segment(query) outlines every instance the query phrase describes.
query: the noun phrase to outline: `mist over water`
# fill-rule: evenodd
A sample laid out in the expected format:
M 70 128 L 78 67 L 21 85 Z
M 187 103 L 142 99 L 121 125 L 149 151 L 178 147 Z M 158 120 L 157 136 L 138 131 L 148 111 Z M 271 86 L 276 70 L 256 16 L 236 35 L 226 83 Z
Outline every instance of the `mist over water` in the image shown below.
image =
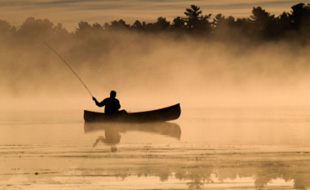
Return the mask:
M 241 18 L 225 17 L 220 14 L 213 16 L 203 13 L 198 6 L 193 5 L 184 12 L 186 17 L 176 17 L 171 23 L 161 16 L 155 23 L 148 23 L 137 21 L 132 25 L 128 25 L 124 20 L 114 21 L 102 25 L 95 23 L 80 22 L 76 31 L 70 33 L 60 24 L 55 24 L 46 19 L 27 18 L 20 27 L 11 26 L 8 22 L 0 20 L 1 41 L 0 46 L 0 77 L 1 101 L 4 109 L 8 107 L 17 107 L 21 105 L 25 107 L 75 107 L 80 109 L 92 103 L 91 97 L 78 79 L 62 60 L 47 47 L 45 43 L 49 44 L 76 72 L 96 98 L 101 99 L 107 96 L 111 90 L 116 90 L 124 108 L 157 107 L 180 102 L 187 107 L 193 106 L 204 107 L 209 106 L 304 105 L 310 105 L 308 98 L 309 92 L 309 36 L 310 10 L 309 5 L 301 3 L 292 6 L 292 11 L 276 17 L 260 7 L 253 7 L 252 14 L 249 18 Z
M 99 42 L 90 40 L 80 42 L 76 40 L 60 41 L 47 41 L 76 71 L 94 95 L 100 99 L 106 97 L 111 89 L 118 91 L 118 96 L 125 105 L 150 105 L 182 102 L 187 105 L 195 105 L 202 106 L 223 104 L 232 105 L 253 105 L 270 104 L 281 105 L 308 104 L 309 70 L 308 64 L 310 59 L 308 46 L 302 46 L 291 43 L 267 43 L 259 44 L 238 43 L 239 39 L 229 43 L 206 41 L 190 38 L 174 39 L 168 35 L 148 35 L 120 32 L 106 35 Z M 62 99 L 86 103 L 85 99 L 91 100 L 87 92 L 77 78 L 57 56 L 40 40 L 34 38 L 33 42 L 14 44 L 2 44 L 0 57 L 1 61 L 1 98 L 4 104 L 11 98 L 22 100 L 36 101 L 41 99 L 48 102 L 60 101 L 64 105 Z

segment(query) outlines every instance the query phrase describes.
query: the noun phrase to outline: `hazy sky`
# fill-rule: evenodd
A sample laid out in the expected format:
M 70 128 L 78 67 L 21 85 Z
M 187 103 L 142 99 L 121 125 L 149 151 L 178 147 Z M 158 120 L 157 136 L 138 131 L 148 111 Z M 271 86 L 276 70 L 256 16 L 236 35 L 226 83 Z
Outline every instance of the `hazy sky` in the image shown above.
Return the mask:
M 58 23 L 62 23 L 64 27 L 71 31 L 75 29 L 79 21 L 86 21 L 92 23 L 98 23 L 103 24 L 115 20 L 123 19 L 130 24 L 136 20 L 145 21 L 149 22 L 154 21 L 160 16 L 165 17 L 169 20 L 171 20 L 177 16 L 183 16 L 184 10 L 192 4 L 199 5 L 202 9 L 204 14 L 212 13 L 214 15 L 221 13 L 226 16 L 247 17 L 251 14 L 251 11 L 254 6 L 261 6 L 265 9 L 273 14 L 278 15 L 285 11 L 290 11 L 290 7 L 298 2 L 310 3 L 303 0 L 296 1 L 282 0 L 0 0 L 0 19 L 5 20 L 18 27 L 27 17 L 44 18 L 49 18 L 54 24 Z

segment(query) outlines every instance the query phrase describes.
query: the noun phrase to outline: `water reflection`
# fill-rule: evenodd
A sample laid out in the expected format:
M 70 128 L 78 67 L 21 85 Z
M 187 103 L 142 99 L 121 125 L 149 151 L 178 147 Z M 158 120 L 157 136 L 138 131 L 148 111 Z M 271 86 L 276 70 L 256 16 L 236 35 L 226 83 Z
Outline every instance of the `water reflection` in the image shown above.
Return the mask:
M 222 189 L 229 189 L 233 187 L 244 189 L 251 188 L 260 189 L 270 189 L 272 185 L 276 189 L 310 189 L 310 156 L 308 155 L 304 158 L 298 156 L 298 154 L 290 153 L 284 156 L 285 160 L 281 161 L 283 159 L 274 153 L 263 154 L 259 153 L 255 155 L 251 154 L 211 155 L 197 157 L 197 155 L 190 155 L 185 158 L 181 159 L 176 156 L 169 157 L 165 156 L 165 159 L 153 159 L 154 157 L 139 161 L 139 159 L 132 161 L 122 160 L 122 164 L 129 166 L 121 170 L 117 166 L 113 166 L 113 162 L 109 163 L 109 168 L 100 168 L 103 170 L 94 167 L 94 170 L 82 171 L 83 175 L 95 175 L 99 176 L 104 175 L 114 176 L 125 180 L 130 177 L 135 176 L 144 178 L 154 176 L 159 177 L 161 182 L 176 179 L 185 183 L 189 189 L 213 188 Z M 255 159 L 261 156 L 265 158 L 261 159 Z M 244 185 L 248 186 L 245 188 Z
M 122 153 L 122 158 L 119 157 L 114 161 L 112 156 L 108 160 L 103 157 L 101 161 L 96 160 L 91 162 L 102 162 L 109 165 L 109 168 L 90 168 L 81 171 L 83 176 L 87 176 L 91 175 L 102 176 L 106 175 L 118 177 L 124 179 L 135 176 L 140 177 L 149 177 L 154 176 L 159 177 L 161 182 L 169 181 L 173 179 L 185 182 L 188 189 L 212 188 L 216 187 L 220 189 L 225 189 L 235 186 L 248 184 L 250 187 L 258 189 L 268 189 L 271 184 L 280 189 L 310 189 L 310 153 L 307 151 L 292 151 L 285 152 L 273 151 L 269 152 L 264 150 L 250 151 L 241 147 L 235 147 L 236 150 L 240 148 L 240 152 L 228 148 L 204 147 L 170 147 L 166 150 L 160 146 L 160 151 L 156 152 L 156 146 L 150 154 L 147 148 L 141 148 L 136 152 L 134 157 L 130 151 Z M 120 143 L 122 133 L 134 131 L 148 132 L 167 136 L 180 139 L 181 133 L 181 129 L 177 124 L 171 123 L 141 124 L 119 124 L 85 123 L 84 130 L 85 134 L 97 131 L 103 131 L 105 136 L 99 136 L 95 141 L 94 146 L 101 142 L 110 147 L 112 152 L 117 150 L 116 145 Z M 127 167 L 123 169 L 119 169 L 119 163 Z M 168 152 L 164 155 L 159 152 Z
M 84 130 L 85 134 L 98 131 L 104 131 L 105 136 L 99 136 L 95 141 L 93 145 L 95 147 L 100 142 L 108 146 L 111 146 L 111 152 L 115 152 L 118 150 L 117 149 L 116 145 L 120 143 L 121 137 L 121 133 L 132 131 L 148 132 L 151 133 L 158 134 L 178 139 L 180 139 L 181 135 L 181 129 L 179 125 L 175 123 L 161 122 L 157 122 L 159 123 L 140 123 L 142 124 L 134 123 L 130 124 L 124 123 L 85 123 L 84 126 Z
M 190 116 L 179 121 L 182 127 L 182 141 L 176 140 L 181 138 L 181 129 L 177 124 L 165 123 L 159 125 L 115 124 L 91 124 L 62 122 L 58 124 L 33 124 L 21 123 L 17 125 L 0 124 L 0 189 L 103 189 L 211 189 L 277 189 L 281 190 L 298 189 L 310 189 L 310 142 L 307 136 L 309 129 L 309 109 L 301 112 L 285 112 L 278 115 L 272 112 L 258 111 L 253 112 L 246 110 L 237 114 L 233 111 L 223 111 L 217 108 L 216 112 L 211 110 L 199 116 L 200 112 L 191 112 Z M 116 152 L 110 153 L 110 146 Z M 106 146 L 101 147 L 102 143 Z
M 105 131 L 105 137 L 101 136 L 98 137 L 93 145 L 93 147 L 97 147 L 95 146 L 100 142 L 101 142 L 106 145 L 111 146 L 111 152 L 116 152 L 117 150 L 116 144 L 118 144 L 120 142 L 121 136 L 119 133 L 115 133 L 112 131 Z

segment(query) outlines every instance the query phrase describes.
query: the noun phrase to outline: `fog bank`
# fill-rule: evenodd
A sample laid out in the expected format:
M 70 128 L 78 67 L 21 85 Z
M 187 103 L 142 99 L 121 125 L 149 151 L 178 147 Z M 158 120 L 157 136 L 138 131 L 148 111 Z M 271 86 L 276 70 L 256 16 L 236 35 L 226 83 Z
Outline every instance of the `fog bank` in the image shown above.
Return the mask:
M 309 105 L 309 67 L 310 57 L 307 53 L 310 48 L 290 43 L 273 42 L 250 46 L 247 44 L 235 42 L 225 43 L 210 41 L 203 41 L 192 38 L 175 39 L 168 35 L 145 35 L 120 32 L 122 33 L 110 33 L 105 36 L 100 41 L 91 39 L 86 41 L 70 40 L 63 42 L 48 42 L 74 69 L 96 98 L 102 99 L 109 95 L 109 90 L 116 90 L 124 108 L 151 107 L 163 106 L 180 102 L 186 106 L 214 106 L 275 105 Z M 80 82 L 67 66 L 42 42 L 37 41 L 33 43 L 24 43 L 8 45 L 0 45 L 1 75 L 1 104 L 5 107 L 28 107 L 45 106 L 55 107 L 59 106 L 83 108 L 87 106 L 94 109 L 91 97 Z

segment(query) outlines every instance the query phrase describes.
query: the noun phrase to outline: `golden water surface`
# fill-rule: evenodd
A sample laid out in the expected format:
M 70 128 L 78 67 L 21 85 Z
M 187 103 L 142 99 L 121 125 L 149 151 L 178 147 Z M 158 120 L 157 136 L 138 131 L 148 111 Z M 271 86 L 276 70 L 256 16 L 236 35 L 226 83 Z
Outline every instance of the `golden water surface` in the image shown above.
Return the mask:
M 220 108 L 183 108 L 181 117 L 177 121 L 161 124 L 83 124 L 83 110 L 60 110 L 48 111 L 44 110 L 20 111 L 6 111 L 1 114 L 0 121 L 0 189 L 310 189 L 310 108 L 294 107 L 261 107 L 227 108 Z

